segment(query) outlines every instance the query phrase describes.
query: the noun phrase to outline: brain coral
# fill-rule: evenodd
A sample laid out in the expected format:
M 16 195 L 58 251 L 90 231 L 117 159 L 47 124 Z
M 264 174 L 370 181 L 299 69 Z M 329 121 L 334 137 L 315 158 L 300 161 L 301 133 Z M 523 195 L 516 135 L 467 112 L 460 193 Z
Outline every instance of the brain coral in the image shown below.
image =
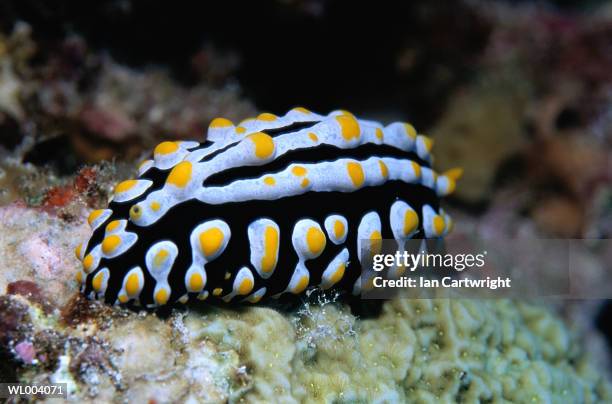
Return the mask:
M 399 401 L 425 403 L 445 401 L 456 402 L 576 402 L 591 403 L 612 400 L 611 388 L 602 375 L 592 368 L 566 326 L 546 309 L 538 305 L 506 300 L 421 300 L 395 299 L 384 304 L 382 315 L 373 319 L 359 320 L 352 316 L 346 307 L 334 304 L 306 306 L 292 321 L 276 311 L 265 308 L 249 308 L 237 316 L 218 313 L 203 321 L 188 315 L 187 326 L 219 345 L 219 349 L 236 350 L 253 378 L 251 388 L 241 392 L 241 397 L 249 402 L 264 402 L 273 397 L 284 402 L 395 402 Z

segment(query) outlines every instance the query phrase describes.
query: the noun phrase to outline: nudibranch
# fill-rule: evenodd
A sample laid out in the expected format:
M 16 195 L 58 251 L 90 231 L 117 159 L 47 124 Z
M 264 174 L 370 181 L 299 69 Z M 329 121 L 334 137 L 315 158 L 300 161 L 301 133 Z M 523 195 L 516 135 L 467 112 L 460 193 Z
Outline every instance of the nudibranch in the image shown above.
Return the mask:
M 397 122 L 384 126 L 378 122 L 358 119 L 347 111 L 336 111 L 324 116 L 299 107 L 282 116 L 264 113 L 236 124 L 225 118 L 216 118 L 210 124 L 206 141 L 165 141 L 156 146 L 152 158 L 140 163 L 138 177 L 117 184 L 107 208 L 92 211 L 87 220 L 93 230 L 92 238 L 76 247 L 76 254 L 83 264 L 77 275 L 83 293 L 91 299 L 100 299 L 108 303 L 153 307 L 196 299 L 218 299 L 225 302 L 258 302 L 264 298 L 301 293 L 308 288 L 335 288 L 359 295 L 361 287 L 359 250 L 364 240 L 395 239 L 399 244 L 411 238 L 441 238 L 451 230 L 452 220 L 439 205 L 440 198 L 453 192 L 460 170 L 451 170 L 439 175 L 432 168 L 432 139 L 418 133 L 411 124 Z

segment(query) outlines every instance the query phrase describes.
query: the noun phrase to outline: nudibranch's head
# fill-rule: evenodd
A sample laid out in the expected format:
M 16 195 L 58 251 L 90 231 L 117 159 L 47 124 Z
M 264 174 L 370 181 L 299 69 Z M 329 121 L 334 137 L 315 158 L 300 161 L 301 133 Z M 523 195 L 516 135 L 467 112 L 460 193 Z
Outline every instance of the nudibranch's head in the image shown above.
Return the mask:
M 198 177 L 194 172 L 194 162 L 186 160 L 190 150 L 201 146 L 196 142 L 162 142 L 155 148 L 152 159 L 143 161 L 139 167 L 139 178 L 124 181 L 115 186 L 113 196 L 107 208 L 93 211 L 89 216 L 88 220 L 93 232 L 90 240 L 76 247 L 76 254 L 83 264 L 83 269 L 77 275 L 77 280 L 81 281 L 84 292 L 90 297 L 103 299 L 108 303 L 126 303 L 132 300 L 145 304 L 158 305 L 165 304 L 171 296 L 169 273 L 172 266 L 178 257 L 178 245 L 180 234 L 165 231 L 164 227 L 169 228 L 168 219 L 175 215 L 169 213 L 172 208 L 189 199 L 198 186 Z M 196 275 L 191 282 L 193 286 L 204 285 L 205 279 L 201 274 L 198 280 Z
M 185 208 L 189 203 L 193 204 L 200 194 L 204 177 L 215 172 L 214 159 L 212 168 L 204 169 L 202 163 L 204 151 L 211 151 L 196 142 L 161 142 L 155 149 L 152 159 L 143 161 L 139 167 L 139 178 L 124 181 L 115 186 L 113 196 L 107 208 L 93 211 L 88 218 L 93 231 L 91 240 L 76 247 L 76 255 L 83 263 L 83 268 L 76 277 L 83 285 L 84 292 L 90 297 L 103 299 L 108 303 L 125 303 L 132 300 L 145 305 L 163 305 L 177 292 L 182 295 L 172 300 L 187 299 L 187 293 L 202 292 L 207 281 L 205 272 L 201 269 L 204 263 L 213 259 L 223 251 L 230 237 L 230 230 L 227 223 L 207 215 L 205 210 Z M 261 132 L 253 132 L 229 142 L 235 147 L 234 158 L 219 163 L 226 165 L 257 165 L 273 159 L 276 149 L 271 136 Z M 182 280 L 169 270 L 178 263 L 191 267 Z M 203 223 L 194 229 L 186 229 L 176 225 L 184 222 Z M 179 246 L 188 246 L 189 253 L 180 254 Z M 177 284 L 182 287 L 170 287 Z

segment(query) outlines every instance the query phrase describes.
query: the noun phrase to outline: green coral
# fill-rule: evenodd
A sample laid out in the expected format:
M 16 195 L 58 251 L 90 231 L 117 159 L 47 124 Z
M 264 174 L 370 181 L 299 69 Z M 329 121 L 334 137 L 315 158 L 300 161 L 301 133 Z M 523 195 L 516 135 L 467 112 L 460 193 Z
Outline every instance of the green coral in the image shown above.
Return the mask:
M 313 305 L 289 318 L 272 309 L 256 307 L 234 314 L 224 311 L 218 311 L 204 319 L 189 315 L 186 320 L 188 328 L 217 345 L 217 349 L 237 352 L 252 379 L 250 388 L 242 390 L 232 398 L 264 403 L 272 397 L 283 402 L 388 402 L 401 401 L 422 403 L 446 401 L 469 402 L 577 402 L 592 403 L 612 400 L 611 388 L 605 377 L 591 367 L 576 341 L 563 323 L 542 306 L 507 300 L 421 300 L 395 299 L 384 304 L 382 314 L 376 318 L 357 320 L 344 305 L 333 304 Z

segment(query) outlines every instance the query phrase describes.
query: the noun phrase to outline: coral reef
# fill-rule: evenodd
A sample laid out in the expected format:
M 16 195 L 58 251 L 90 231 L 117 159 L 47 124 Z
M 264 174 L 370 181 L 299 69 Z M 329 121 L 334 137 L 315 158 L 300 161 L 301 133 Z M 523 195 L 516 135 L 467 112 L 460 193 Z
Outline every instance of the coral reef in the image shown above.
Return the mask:
M 476 204 L 491 195 L 496 175 L 496 168 L 521 150 L 525 143 L 522 133 L 521 119 L 527 104 L 529 89 L 522 85 L 516 85 L 503 78 L 488 77 L 452 97 L 448 108 L 434 128 L 430 132 L 434 137 L 440 163 L 445 168 L 450 168 L 447 164 L 455 164 L 464 168 L 464 174 L 461 185 L 457 191 L 456 197 L 468 203 Z M 480 154 L 476 160 L 473 155 L 476 149 Z
M 464 202 L 475 204 L 490 201 L 495 189 L 512 182 L 515 190 L 532 194 L 524 209 L 531 211 L 534 219 L 545 234 L 563 237 L 583 236 L 591 223 L 586 215 L 602 187 L 610 182 L 610 127 L 609 114 L 612 94 L 611 59 L 605 47 L 612 37 L 611 20 L 607 12 L 578 14 L 567 13 L 550 7 L 533 5 L 513 6 L 503 3 L 475 3 L 480 15 L 493 26 L 487 45 L 477 61 L 478 77 L 462 86 L 450 100 L 446 111 L 430 131 L 438 143 L 440 160 L 446 164 L 465 166 L 464 180 L 456 196 Z M 567 222 L 561 223 L 549 217 L 568 217 Z M 478 159 L 474 159 L 474 151 L 480 152 Z
M 242 96 L 242 87 L 264 109 L 281 111 L 305 102 L 321 112 L 339 105 L 382 120 L 413 120 L 435 138 L 440 170 L 462 164 L 466 172 L 449 212 L 456 221 L 454 237 L 574 237 L 609 238 L 612 233 L 611 153 L 612 113 L 611 6 L 592 1 L 590 9 L 580 13 L 532 2 L 453 1 L 443 6 L 424 1 L 353 6 L 372 25 L 358 31 L 340 3 L 302 0 L 247 5 L 231 23 L 250 32 L 248 36 L 224 23 L 201 24 L 202 16 L 229 15 L 225 2 L 203 4 L 206 14 L 181 7 L 151 7 L 149 3 L 104 1 L 73 9 L 47 7 L 44 1 L 8 1 L 0 3 L 0 258 L 0 374 L 3 380 L 68 382 L 72 402 L 270 402 L 403 402 L 612 402 L 609 349 L 594 321 L 610 336 L 610 310 L 601 311 L 602 301 L 422 300 L 396 299 L 385 301 L 376 317 L 358 317 L 336 295 L 311 295 L 290 311 L 268 306 L 233 308 L 195 305 L 157 312 L 134 312 L 85 300 L 78 292 L 74 276 L 79 265 L 72 250 L 86 233 L 85 212 L 106 204 L 113 184 L 134 174 L 132 163 L 162 139 L 200 138 L 213 116 L 240 119 L 255 113 L 254 103 Z M 577 250 L 578 283 L 604 282 L 592 274 L 602 274 L 612 260 L 612 248 L 605 245 L 598 256 Z M 276 43 L 280 29 L 291 29 L 293 47 L 270 53 L 262 44 Z M 182 21 L 176 30 L 159 29 L 164 21 Z M 190 74 L 174 74 L 179 59 Z M 136 27 L 147 35 L 130 36 Z M 369 55 L 356 64 L 353 55 Z
M 15 25 L 11 34 L 0 39 L 0 131 L 13 131 L 17 139 L 0 139 L 0 143 L 10 147 L 30 137 L 29 143 L 21 152 L 26 161 L 33 159 L 29 154 L 36 153 L 37 149 L 63 148 L 60 158 L 75 157 L 80 162 L 96 162 L 120 157 L 132 159 L 164 138 L 172 137 L 176 139 L 200 138 L 211 119 L 221 115 L 235 118 L 256 112 L 250 102 L 239 99 L 239 88 L 218 71 L 238 62 L 228 57 L 217 56 L 213 49 L 202 51 L 200 59 L 209 55 L 216 56 L 197 63 L 202 80 L 188 88 L 172 79 L 164 69 L 157 67 L 138 70 L 117 63 L 108 55 L 90 50 L 86 42 L 79 36 L 69 36 L 48 49 L 32 39 L 32 28 L 23 21 Z M 52 144 L 51 139 L 65 139 L 64 143 Z M 74 156 L 63 155 L 67 147 Z M 76 166 L 71 162 L 69 169 Z
M 89 305 L 91 317 L 80 313 L 68 323 L 74 312 L 46 313 L 39 305 L 19 296 L 5 296 L 0 299 L 0 310 L 5 319 L 0 334 L 6 342 L 15 362 L 21 363 L 16 376 L 21 381 L 63 381 L 69 383 L 72 401 L 126 400 L 168 402 L 195 400 L 207 402 L 231 401 L 266 402 L 272 397 L 284 402 L 429 402 L 452 401 L 575 402 L 594 403 L 612 400 L 612 388 L 601 373 L 591 366 L 575 337 L 548 309 L 530 303 L 506 301 L 419 300 L 397 299 L 385 303 L 378 319 L 355 319 L 346 306 L 329 301 L 316 303 L 301 311 L 285 314 L 266 307 L 251 307 L 236 311 L 218 309 L 175 311 L 166 319 L 150 314 L 126 312 L 120 309 L 105 309 L 96 303 L 80 302 L 78 306 Z
M 54 215 L 49 215 L 42 211 L 14 206 L 0 207 L 0 254 L 3 258 L 3 269 L 0 273 L 0 290 L 5 291 L 9 285 L 15 282 L 31 281 L 39 287 L 45 295 L 55 303 L 60 305 L 66 302 L 74 288 L 72 281 L 74 264 L 72 260 L 74 246 L 71 238 L 67 238 L 65 234 L 80 235 L 86 235 L 89 229 L 82 222 L 68 223 Z

